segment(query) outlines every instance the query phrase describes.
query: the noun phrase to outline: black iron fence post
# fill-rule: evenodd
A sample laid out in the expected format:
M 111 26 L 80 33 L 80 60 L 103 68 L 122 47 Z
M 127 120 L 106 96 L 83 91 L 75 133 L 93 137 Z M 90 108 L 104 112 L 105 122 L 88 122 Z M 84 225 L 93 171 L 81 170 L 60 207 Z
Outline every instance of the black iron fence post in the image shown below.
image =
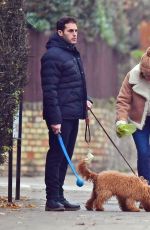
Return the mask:
M 13 168 L 13 132 L 10 136 L 10 149 L 8 153 L 8 202 L 12 202 L 12 184 Z
M 22 107 L 23 107 L 22 103 L 23 105 L 22 96 L 20 101 L 19 108 L 19 124 L 18 131 L 17 146 L 17 152 L 16 167 L 16 193 L 15 198 L 16 200 L 20 200 L 20 180 L 21 164 L 21 148 L 22 138 L 21 140 L 22 136 Z

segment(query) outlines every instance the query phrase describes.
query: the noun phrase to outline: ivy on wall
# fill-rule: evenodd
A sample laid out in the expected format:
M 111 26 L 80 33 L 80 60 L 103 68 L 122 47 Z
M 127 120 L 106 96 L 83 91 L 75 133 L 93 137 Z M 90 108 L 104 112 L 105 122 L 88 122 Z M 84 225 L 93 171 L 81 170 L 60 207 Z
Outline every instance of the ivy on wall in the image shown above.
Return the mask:
M 56 22 L 60 17 L 68 15 L 73 16 L 77 18 L 81 29 L 85 33 L 88 40 L 93 40 L 98 34 L 105 40 L 107 44 L 116 49 L 122 53 L 128 53 L 132 45 L 131 40 L 132 33 L 136 30 L 139 23 L 143 18 L 149 19 L 150 4 L 149 0 L 143 0 L 141 3 L 141 0 L 120 0 L 122 1 L 114 0 L 83 0 L 81 5 L 81 0 L 68 0 L 64 1 L 58 0 L 46 0 L 42 2 L 39 0 L 34 0 L 32 3 L 30 0 L 26 0 L 26 6 L 27 18 L 28 22 L 32 24 L 35 28 L 41 31 L 47 29 L 54 30 Z M 39 28 L 39 24 L 42 25 Z
M 2 0 L 0 3 L 0 23 L 1 27 L 0 34 L 0 54 L 1 52 L 0 59 L 0 99 L 1 103 L 0 116 L 0 164 L 4 163 L 6 159 L 4 153 L 8 151 L 11 147 L 12 132 L 12 128 L 13 120 L 18 109 L 19 100 L 23 92 L 23 89 L 26 83 L 27 54 L 26 41 L 25 22 L 24 13 L 22 7 L 22 0 Z

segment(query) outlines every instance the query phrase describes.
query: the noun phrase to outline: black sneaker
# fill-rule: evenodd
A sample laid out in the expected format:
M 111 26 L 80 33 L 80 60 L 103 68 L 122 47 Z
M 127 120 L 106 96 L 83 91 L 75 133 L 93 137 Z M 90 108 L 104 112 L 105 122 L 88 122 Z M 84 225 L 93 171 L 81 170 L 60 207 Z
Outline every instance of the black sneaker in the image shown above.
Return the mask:
M 80 205 L 78 204 L 72 204 L 64 198 L 65 199 L 60 199 L 59 201 L 64 207 L 66 211 L 73 211 L 80 210 Z
M 57 201 L 53 200 L 48 200 L 46 203 L 45 207 L 45 211 L 64 211 L 65 209 L 64 205 Z

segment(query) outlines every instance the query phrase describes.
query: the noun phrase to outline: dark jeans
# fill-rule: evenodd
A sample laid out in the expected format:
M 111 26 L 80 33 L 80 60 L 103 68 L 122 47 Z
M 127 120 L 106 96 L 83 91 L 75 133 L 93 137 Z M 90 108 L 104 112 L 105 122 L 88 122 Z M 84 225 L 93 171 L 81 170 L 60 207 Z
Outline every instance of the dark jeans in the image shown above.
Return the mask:
M 137 164 L 138 174 L 139 176 L 143 176 L 148 181 L 150 185 L 150 116 L 147 116 L 147 118 L 143 130 L 138 130 L 133 134 L 133 138 L 137 149 Z
M 45 169 L 45 176 L 46 192 L 46 196 L 47 200 L 52 199 L 58 200 L 59 198 L 63 197 L 63 186 L 66 174 L 68 164 L 66 159 L 59 144 L 57 137 L 53 132 L 48 124 L 48 122 L 46 122 L 49 129 L 49 144 L 50 148 L 47 153 Z M 72 158 L 74 148 L 78 131 L 78 128 L 79 120 L 63 120 L 61 129 L 61 133 L 64 143 L 65 146 L 69 155 L 70 159 Z

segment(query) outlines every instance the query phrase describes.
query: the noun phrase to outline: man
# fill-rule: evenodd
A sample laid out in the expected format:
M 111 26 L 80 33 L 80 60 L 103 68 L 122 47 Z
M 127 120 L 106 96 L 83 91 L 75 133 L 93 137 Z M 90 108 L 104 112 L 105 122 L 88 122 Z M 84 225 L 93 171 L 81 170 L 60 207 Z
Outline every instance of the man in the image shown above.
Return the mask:
M 57 32 L 52 35 L 47 44 L 47 51 L 42 58 L 41 63 L 41 72 L 43 95 L 43 116 L 46 121 L 47 126 L 49 130 L 49 142 L 50 148 L 47 154 L 45 170 L 46 198 L 47 200 L 45 208 L 46 211 L 53 211 L 76 210 L 80 210 L 80 205 L 69 203 L 64 197 L 63 186 L 67 169 L 67 162 L 58 143 L 57 134 L 61 133 L 62 137 L 70 158 L 72 157 L 78 130 L 79 119 L 86 119 L 86 110 L 92 106 L 91 102 L 87 100 L 87 95 L 84 71 L 80 57 L 80 55 L 75 46 L 77 42 L 77 35 L 78 33 L 76 20 L 74 18 L 66 17 L 60 19 L 57 23 Z

